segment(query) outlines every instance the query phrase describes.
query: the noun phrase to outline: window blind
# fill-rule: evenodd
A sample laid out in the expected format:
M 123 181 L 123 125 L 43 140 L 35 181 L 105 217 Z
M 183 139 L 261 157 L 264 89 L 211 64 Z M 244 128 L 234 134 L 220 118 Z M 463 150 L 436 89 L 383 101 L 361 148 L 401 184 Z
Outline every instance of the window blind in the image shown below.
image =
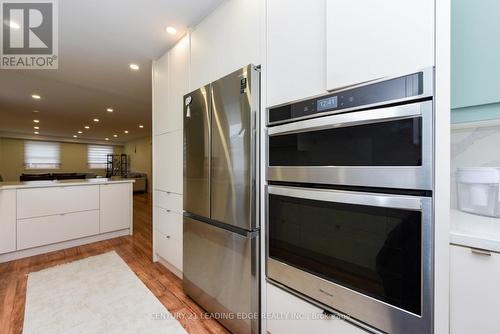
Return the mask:
M 88 145 L 88 164 L 89 168 L 94 169 L 106 169 L 107 155 L 109 154 L 113 154 L 113 146 L 92 145 Z
M 25 162 L 25 168 L 30 169 L 58 169 L 60 166 L 60 144 L 56 142 L 27 141 L 25 142 L 24 146 Z

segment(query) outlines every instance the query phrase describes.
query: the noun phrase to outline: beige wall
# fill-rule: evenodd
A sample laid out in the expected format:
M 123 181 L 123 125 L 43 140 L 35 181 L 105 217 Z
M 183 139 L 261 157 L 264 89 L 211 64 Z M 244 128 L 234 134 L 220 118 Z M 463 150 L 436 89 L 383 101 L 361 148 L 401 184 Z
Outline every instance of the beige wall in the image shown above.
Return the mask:
M 152 140 L 150 136 L 142 138 L 127 142 L 124 148 L 124 153 L 129 156 L 129 171 L 134 172 L 146 173 L 148 180 L 148 191 L 151 192 L 152 188 Z
M 61 147 L 61 165 L 60 169 L 54 170 L 28 169 L 24 169 L 24 140 L 20 139 L 0 138 L 0 173 L 3 177 L 4 181 L 19 181 L 19 176 L 23 173 L 65 172 L 78 172 L 93 173 L 104 176 L 106 171 L 102 169 L 89 169 L 87 163 L 87 144 L 71 143 L 60 143 Z M 115 146 L 115 153 L 123 153 L 123 147 L 119 146 Z

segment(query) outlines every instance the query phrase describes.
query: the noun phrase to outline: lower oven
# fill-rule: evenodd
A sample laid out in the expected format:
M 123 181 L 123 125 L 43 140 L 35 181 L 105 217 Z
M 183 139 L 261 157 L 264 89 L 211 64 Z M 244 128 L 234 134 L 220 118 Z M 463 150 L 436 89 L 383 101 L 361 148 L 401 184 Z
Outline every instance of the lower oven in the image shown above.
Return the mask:
M 268 222 L 267 227 L 267 277 L 301 295 L 324 305 L 326 310 L 338 311 L 351 317 L 356 321 L 387 333 L 423 334 L 432 333 L 433 241 L 432 198 L 423 196 L 401 195 L 270 185 L 267 189 Z

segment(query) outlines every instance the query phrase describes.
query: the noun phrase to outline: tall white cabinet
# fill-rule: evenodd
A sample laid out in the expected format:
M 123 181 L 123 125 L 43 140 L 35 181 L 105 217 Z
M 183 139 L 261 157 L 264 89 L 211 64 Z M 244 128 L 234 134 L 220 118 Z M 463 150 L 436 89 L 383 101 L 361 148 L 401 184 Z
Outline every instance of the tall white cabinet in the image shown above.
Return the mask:
M 327 88 L 330 90 L 389 76 L 409 73 L 434 64 L 434 13 L 435 0 L 386 0 L 382 1 L 362 0 L 326 0 Z
M 153 186 L 154 190 L 153 225 L 153 243 L 154 251 L 153 258 L 160 261 L 178 276 L 182 276 L 182 204 L 183 182 L 183 97 L 189 90 L 190 35 L 186 35 L 170 50 L 153 64 L 153 106 L 154 134 L 153 139 L 154 167 L 154 175 Z
M 266 2 L 267 24 L 267 106 L 272 106 L 320 94 L 326 93 L 326 19 L 325 10 L 327 0 L 274 0 Z

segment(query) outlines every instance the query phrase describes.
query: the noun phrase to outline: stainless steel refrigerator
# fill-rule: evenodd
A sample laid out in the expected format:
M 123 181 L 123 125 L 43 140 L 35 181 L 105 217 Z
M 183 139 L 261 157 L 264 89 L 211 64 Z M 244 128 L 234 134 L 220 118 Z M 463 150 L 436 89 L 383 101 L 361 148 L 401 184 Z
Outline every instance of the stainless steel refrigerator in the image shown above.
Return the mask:
M 184 189 L 183 284 L 185 292 L 233 333 L 259 333 L 260 294 L 259 283 L 260 278 L 258 197 L 258 124 L 260 104 L 260 74 L 257 67 L 249 65 L 184 96 Z

